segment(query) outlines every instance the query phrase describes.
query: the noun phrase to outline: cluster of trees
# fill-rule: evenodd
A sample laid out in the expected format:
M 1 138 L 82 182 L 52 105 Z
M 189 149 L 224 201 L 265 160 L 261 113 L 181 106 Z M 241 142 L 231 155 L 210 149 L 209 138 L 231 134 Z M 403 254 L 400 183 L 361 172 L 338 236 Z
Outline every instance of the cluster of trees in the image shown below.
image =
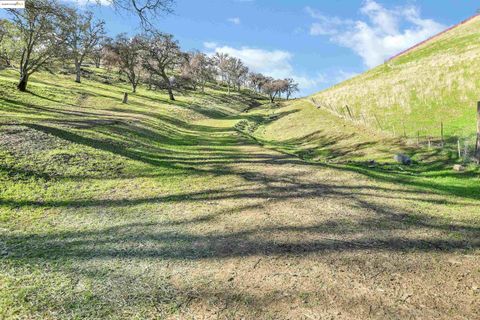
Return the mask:
M 175 87 L 188 86 L 195 90 L 199 87 L 203 92 L 208 82 L 218 81 L 222 83 L 230 90 L 240 90 L 244 87 L 269 96 L 272 102 L 283 94 L 287 99 L 298 90 L 298 86 L 293 79 L 275 79 L 256 73 L 251 73 L 241 60 L 223 53 L 216 53 L 213 57 L 197 51 L 188 53 L 182 52 L 179 44 L 172 35 L 149 29 L 132 37 L 122 33 L 113 38 L 106 37 L 104 21 L 96 19 L 91 12 L 81 12 L 74 8 L 61 4 L 56 0 L 28 0 L 25 10 L 9 9 L 10 20 L 0 20 L 0 66 L 18 69 L 20 75 L 17 87 L 21 91 L 26 91 L 29 77 L 34 73 L 41 70 L 54 71 L 58 65 L 74 65 L 75 81 L 81 83 L 83 65 L 87 59 L 98 67 L 102 65 L 114 69 L 126 77 L 135 93 L 139 83 L 144 83 L 151 89 L 166 89 L 171 100 L 175 99 L 173 91 Z M 136 5 L 135 0 L 124 0 L 114 2 L 121 6 Z M 147 0 L 143 3 L 162 3 L 166 6 L 172 1 Z
M 252 87 L 258 93 L 262 92 L 268 95 L 271 101 L 274 102 L 274 99 L 284 94 L 288 100 L 294 93 L 299 91 L 299 85 L 292 78 L 284 79 L 274 79 L 270 77 L 266 77 L 259 73 L 250 73 L 249 76 L 249 80 Z
M 217 69 L 222 81 L 227 84 L 229 93 L 231 87 L 236 88 L 240 90 L 241 85 L 246 81 L 249 70 L 243 63 L 241 60 L 234 57 L 230 57 L 228 54 L 222 53 L 216 53 L 213 59 L 214 62 L 217 67 Z
M 1 24 L 3 35 L 0 43 L 1 61 L 2 66 L 16 68 L 21 75 L 17 86 L 20 91 L 26 91 L 29 77 L 36 72 L 42 70 L 53 72 L 58 63 L 69 61 L 75 66 L 76 81 L 81 82 L 81 66 L 85 59 L 102 40 L 105 36 L 104 22 L 95 19 L 92 13 L 82 13 L 65 5 L 61 5 L 55 0 L 37 0 L 26 2 L 25 10 L 8 9 L 11 20 L 3 20 Z

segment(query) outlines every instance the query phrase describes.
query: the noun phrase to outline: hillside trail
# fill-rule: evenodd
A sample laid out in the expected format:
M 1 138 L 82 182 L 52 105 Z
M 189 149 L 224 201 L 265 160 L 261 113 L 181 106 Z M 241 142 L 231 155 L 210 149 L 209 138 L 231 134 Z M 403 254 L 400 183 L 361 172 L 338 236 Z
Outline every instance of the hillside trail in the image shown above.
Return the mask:
M 138 171 L 122 176 L 66 179 L 79 191 L 69 197 L 53 194 L 49 200 L 14 199 L 5 205 L 11 206 L 18 220 L 33 221 L 27 225 L 2 234 L 8 254 L 0 267 L 8 276 L 7 288 L 16 292 L 19 288 L 33 288 L 28 297 L 35 307 L 31 318 L 71 318 L 71 311 L 78 318 L 215 319 L 478 319 L 480 314 L 480 225 L 471 217 L 479 217 L 479 200 L 448 195 L 368 178 L 360 174 L 322 164 L 306 163 L 297 158 L 265 148 L 234 130 L 234 124 L 242 115 L 230 118 L 200 120 L 183 129 L 191 140 L 174 131 L 179 136 L 165 143 L 184 143 L 183 148 L 170 153 L 155 147 L 156 139 L 165 141 L 165 136 L 149 133 L 143 141 L 134 140 L 130 149 L 121 145 L 112 147 L 103 140 L 82 136 L 88 130 L 81 128 L 71 132 L 70 124 L 55 127 L 46 121 L 38 125 L 7 128 L 10 144 L 17 145 L 19 154 L 25 146 L 66 148 L 71 144 L 94 148 L 102 154 L 119 156 L 130 165 L 138 165 Z M 117 128 L 120 137 L 129 138 L 127 132 L 134 132 L 136 123 L 102 122 L 96 129 Z M 30 210 L 38 209 L 38 218 L 30 220 Z
M 229 177 L 223 186 L 188 195 L 191 200 L 207 202 L 206 213 L 192 215 L 181 227 L 198 236 L 188 241 L 195 252 L 195 260 L 176 278 L 181 284 L 208 282 L 193 298 L 186 311 L 209 316 L 233 318 L 338 319 L 397 318 L 446 319 L 472 319 L 480 317 L 480 228 L 463 219 L 470 214 L 480 211 L 478 201 L 437 194 L 400 185 L 380 182 L 355 173 L 304 162 L 297 158 L 262 147 L 239 135 L 237 145 L 228 152 L 235 150 L 236 156 L 234 162 L 224 161 L 230 153 L 218 153 L 203 164 L 206 170 L 222 170 Z M 185 256 L 181 249 L 174 254 Z

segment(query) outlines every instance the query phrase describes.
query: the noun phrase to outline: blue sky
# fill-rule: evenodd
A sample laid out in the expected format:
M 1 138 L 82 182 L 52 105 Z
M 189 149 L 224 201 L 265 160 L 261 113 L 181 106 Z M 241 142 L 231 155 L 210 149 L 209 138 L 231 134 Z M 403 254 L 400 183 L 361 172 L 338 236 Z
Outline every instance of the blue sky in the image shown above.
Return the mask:
M 303 95 L 319 91 L 355 74 L 360 73 L 380 63 L 387 57 L 473 15 L 480 6 L 476 0 L 426 0 L 418 1 L 402 0 L 331 0 L 327 1 L 287 0 L 176 0 L 175 13 L 155 22 L 156 27 L 162 31 L 174 34 L 185 50 L 196 49 L 207 52 L 221 51 L 240 57 L 253 69 L 277 77 L 294 77 L 301 85 Z M 105 20 L 110 34 L 125 32 L 133 34 L 138 31 L 136 17 L 117 13 L 107 6 L 94 9 Z M 64 0 L 72 2 L 81 3 L 88 0 Z

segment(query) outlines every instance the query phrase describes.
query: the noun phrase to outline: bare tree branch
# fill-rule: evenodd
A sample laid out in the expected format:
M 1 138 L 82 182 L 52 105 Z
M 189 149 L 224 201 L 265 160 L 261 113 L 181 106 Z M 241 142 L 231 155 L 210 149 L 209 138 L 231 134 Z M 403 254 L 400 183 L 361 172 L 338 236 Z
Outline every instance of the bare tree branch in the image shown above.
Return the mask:
M 152 22 L 157 19 L 164 14 L 169 14 L 173 12 L 173 6 L 176 0 L 109 0 L 112 6 L 117 9 L 136 14 L 140 20 L 142 27 L 147 30 L 153 30 Z M 96 2 L 99 4 L 103 2 L 102 0 L 91 0 Z

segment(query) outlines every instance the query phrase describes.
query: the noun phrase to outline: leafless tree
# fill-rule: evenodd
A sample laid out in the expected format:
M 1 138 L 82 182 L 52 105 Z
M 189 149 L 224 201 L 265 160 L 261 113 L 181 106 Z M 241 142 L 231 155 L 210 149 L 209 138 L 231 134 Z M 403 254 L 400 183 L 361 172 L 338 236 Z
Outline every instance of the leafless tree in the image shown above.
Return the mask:
M 203 93 L 204 91 L 206 83 L 214 78 L 215 74 L 214 63 L 206 54 L 198 52 L 194 52 L 189 54 L 182 67 L 182 75 L 192 79 L 194 86 L 199 85 L 201 86 Z
M 65 7 L 61 5 L 55 0 L 37 0 L 33 1 L 26 1 L 24 10 L 12 9 L 7 9 L 13 23 L 19 31 L 21 46 L 20 58 L 18 62 L 18 68 L 20 72 L 20 79 L 17 88 L 21 91 L 26 91 L 29 77 L 38 70 L 42 69 L 49 69 L 49 64 L 63 52 L 63 48 L 67 38 L 66 18 Z
M 290 78 L 283 80 L 286 82 L 285 89 L 286 96 L 287 100 L 291 97 L 291 95 L 295 93 L 295 92 L 299 92 L 299 87 L 298 83 L 296 83 L 294 79 Z
M 175 100 L 173 93 L 171 77 L 169 77 L 169 73 L 180 64 L 183 55 L 180 49 L 178 42 L 174 40 L 172 35 L 155 31 L 147 34 L 142 37 L 143 57 L 143 66 L 147 72 L 153 75 L 158 76 L 164 81 L 167 86 L 170 100 Z
M 6 24 L 9 22 L 6 20 L 0 20 L 0 44 L 2 43 L 7 33 L 7 28 Z
M 246 81 L 248 73 L 248 69 L 239 58 L 232 57 L 225 53 L 217 52 L 213 58 L 214 62 L 222 81 L 227 84 L 229 94 L 230 93 L 230 89 L 233 85 L 234 90 L 236 87 L 239 91 L 242 83 Z
M 284 80 L 276 80 L 272 78 L 267 78 L 267 79 L 263 86 L 262 87 L 263 92 L 269 96 L 271 102 L 273 103 L 276 98 L 280 96 L 280 94 L 286 90 L 287 82 Z
M 119 58 L 115 51 L 118 51 L 114 49 L 115 44 L 115 40 L 113 39 L 109 42 L 104 45 L 103 52 L 103 63 L 108 72 L 112 72 L 116 67 L 118 71 L 120 75 L 121 73 L 120 68 L 118 67 L 120 63 Z
M 8 56 L 6 52 L 5 43 L 4 38 L 5 40 L 8 32 L 7 29 L 7 25 L 8 21 L 6 20 L 0 20 L 0 69 L 4 67 L 9 65 L 9 61 Z
M 231 57 L 228 54 L 224 53 L 217 52 L 213 57 L 215 65 L 221 78 L 221 81 L 227 84 L 228 88 L 228 92 L 230 92 L 230 84 L 228 75 L 229 73 L 229 65 Z
M 267 80 L 267 79 L 263 74 L 259 73 L 250 73 L 248 76 L 248 80 L 250 84 L 251 88 L 253 88 L 254 91 L 258 93 L 261 92 L 262 87 L 263 85 Z
M 116 9 L 125 11 L 129 13 L 134 13 L 138 16 L 143 27 L 150 29 L 152 25 L 152 21 L 158 18 L 163 14 L 168 14 L 173 12 L 173 6 L 176 0 L 107 0 Z M 106 2 L 103 0 L 91 0 L 91 2 L 95 2 L 99 4 Z
M 0 18 L 0 69 L 7 68 L 12 66 L 12 61 L 15 57 L 19 55 L 20 48 L 19 43 L 20 36 L 17 28 L 9 21 L 5 19 L 1 20 Z
M 237 87 L 237 90 L 240 91 L 241 84 L 243 83 L 246 78 L 248 74 L 248 69 L 243 63 L 240 59 L 233 57 L 229 59 L 228 64 L 228 81 L 232 84 L 234 88 Z
M 101 64 L 104 54 L 104 45 L 102 44 L 98 44 L 93 47 L 89 56 L 95 65 L 96 68 L 100 68 Z
M 95 21 L 92 12 L 81 13 L 74 9 L 69 9 L 69 23 L 68 27 L 69 29 L 66 44 L 70 55 L 74 62 L 77 83 L 81 83 L 81 67 L 85 59 L 100 42 L 105 35 L 104 21 Z
M 142 60 L 143 40 L 141 36 L 137 36 L 130 38 L 125 34 L 120 34 L 110 43 L 106 45 L 105 63 L 110 67 L 117 67 L 120 73 L 125 75 L 132 87 L 132 91 L 135 93 L 138 85 L 141 78 L 141 74 L 143 70 L 142 65 Z

